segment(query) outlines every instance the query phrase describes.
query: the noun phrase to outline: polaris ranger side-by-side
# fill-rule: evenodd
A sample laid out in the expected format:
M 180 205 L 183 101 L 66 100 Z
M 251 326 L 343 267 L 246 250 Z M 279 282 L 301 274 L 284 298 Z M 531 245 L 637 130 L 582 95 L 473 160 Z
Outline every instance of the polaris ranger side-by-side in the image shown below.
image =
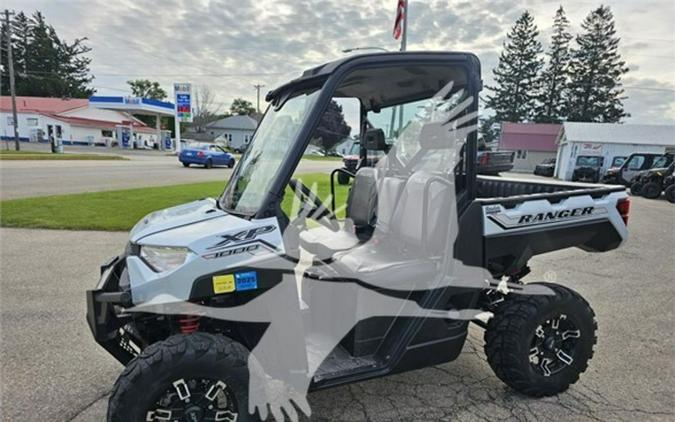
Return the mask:
M 284 419 L 272 392 L 281 380 L 308 387 L 288 394 L 307 413 L 302 397 L 312 391 L 449 362 L 461 354 L 470 321 L 484 327 L 487 361 L 499 378 L 513 388 L 532 397 L 550 396 L 566 390 L 586 369 L 596 342 L 596 320 L 588 303 L 574 290 L 551 283 L 524 283 L 532 256 L 574 246 L 593 253 L 616 249 L 626 238 L 630 202 L 624 187 L 573 183 L 539 182 L 476 175 L 478 95 L 482 87 L 479 59 L 470 53 L 410 52 L 352 56 L 307 70 L 300 77 L 268 93 L 269 108 L 221 196 L 158 211 L 142 219 L 131 232 L 126 250 L 102 266 L 99 284 L 87 293 L 87 320 L 96 341 L 126 367 L 111 392 L 108 421 L 248 421 L 267 416 L 256 389 L 264 390 L 274 417 Z M 355 98 L 360 105 L 360 155 L 365 163 L 370 151 L 388 151 L 375 167 L 357 167 L 345 205 L 347 218 L 339 221 L 335 207 L 325 203 L 294 174 L 324 110 L 334 98 Z M 392 145 L 387 145 L 377 116 L 396 105 L 411 122 Z M 285 362 L 270 372 L 266 361 L 252 369 L 254 351 L 268 344 L 279 346 L 268 354 Z M 308 268 L 300 269 L 300 291 L 286 281 L 302 264 L 301 253 L 313 256 Z M 293 193 L 303 205 L 295 216 L 282 209 L 282 200 Z M 267 319 L 255 313 L 236 315 L 236 309 L 251 310 L 260 302 L 273 309 Z M 325 339 L 338 323 L 354 320 L 337 339 Z M 402 304 L 396 313 L 379 312 L 390 304 Z M 485 274 L 481 280 L 457 277 L 459 267 L 468 278 Z M 333 180 L 338 168 L 324 179 L 336 190 Z M 429 118 L 437 112 L 444 116 L 440 123 Z M 292 420 L 296 410 L 282 406 Z M 299 339 L 289 346 L 286 336 Z M 168 296 L 183 304 L 163 301 Z M 257 414 L 249 401 L 256 400 Z

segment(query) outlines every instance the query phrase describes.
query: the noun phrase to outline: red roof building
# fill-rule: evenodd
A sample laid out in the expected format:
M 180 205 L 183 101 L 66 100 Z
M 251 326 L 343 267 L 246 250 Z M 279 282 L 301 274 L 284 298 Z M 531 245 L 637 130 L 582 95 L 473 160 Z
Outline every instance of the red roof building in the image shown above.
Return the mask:
M 116 143 L 116 127 L 120 125 L 131 125 L 136 138 L 141 141 L 155 141 L 150 138 L 157 137 L 157 130 L 148 126 L 144 123 L 127 112 L 119 110 L 107 110 L 89 106 L 89 99 L 72 99 L 18 96 L 16 100 L 19 136 L 22 141 L 41 142 L 48 142 L 51 136 L 59 137 L 64 144 L 109 145 Z M 0 99 L 0 138 L 4 140 L 13 139 L 14 133 L 11 97 L 3 95 Z
M 514 171 L 518 171 L 529 172 L 533 171 L 535 166 L 545 160 L 556 157 L 558 147 L 557 141 L 562 125 L 558 124 L 526 123 L 511 123 L 505 122 L 501 124 L 501 130 L 499 142 L 499 150 L 515 152 L 514 167 Z

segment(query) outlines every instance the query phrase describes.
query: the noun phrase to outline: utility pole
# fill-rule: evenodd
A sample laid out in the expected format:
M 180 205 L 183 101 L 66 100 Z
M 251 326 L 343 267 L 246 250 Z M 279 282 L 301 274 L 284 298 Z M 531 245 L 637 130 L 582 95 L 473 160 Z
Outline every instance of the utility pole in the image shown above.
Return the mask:
M 18 126 L 18 121 L 16 103 L 15 81 L 13 57 L 12 47 L 10 15 L 14 15 L 14 13 L 6 9 L 4 13 L 5 17 L 6 30 L 7 42 L 7 47 L 10 87 L 13 117 L 13 124 L 15 143 L 15 150 L 19 152 L 20 148 Z
M 256 107 L 258 115 L 260 112 L 260 89 L 266 86 L 261 84 L 256 84 L 252 86 L 256 89 L 257 93 L 257 107 Z

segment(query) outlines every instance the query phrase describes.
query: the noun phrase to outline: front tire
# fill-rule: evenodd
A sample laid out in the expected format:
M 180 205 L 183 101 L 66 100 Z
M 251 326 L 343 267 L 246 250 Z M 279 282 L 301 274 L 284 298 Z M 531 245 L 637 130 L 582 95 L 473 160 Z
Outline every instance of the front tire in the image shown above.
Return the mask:
M 183 162 L 182 165 L 187 168 L 188 166 L 189 168 L 190 164 L 185 162 Z
M 661 193 L 661 186 L 658 184 L 654 182 L 650 182 L 645 184 L 642 188 L 641 193 L 642 196 L 649 199 L 655 199 L 659 197 Z
M 210 159 L 208 159 L 205 164 L 205 168 L 207 169 L 211 169 L 213 166 L 212 160 Z
M 248 351 L 240 344 L 226 337 L 204 333 L 196 333 L 188 335 L 176 335 L 148 347 L 129 363 L 116 382 L 109 400 L 107 422 L 131 422 L 151 420 L 191 420 L 190 416 L 208 417 L 218 420 L 256 421 L 248 412 L 248 374 L 247 367 Z
M 643 185 L 641 183 L 635 182 L 637 183 L 633 183 L 630 188 L 630 193 L 635 196 L 639 196 L 641 193 Z
M 229 168 L 233 168 L 235 164 L 235 160 L 233 157 L 229 162 L 227 167 Z
M 576 292 L 563 286 L 547 283 L 539 283 L 553 290 L 554 295 L 510 295 L 496 310 L 485 331 L 485 352 L 489 363 L 498 378 L 515 390 L 533 397 L 551 396 L 567 390 L 569 386 L 577 381 L 581 373 L 585 371 L 592 356 L 597 339 L 596 334 L 597 325 L 594 313 L 587 302 Z

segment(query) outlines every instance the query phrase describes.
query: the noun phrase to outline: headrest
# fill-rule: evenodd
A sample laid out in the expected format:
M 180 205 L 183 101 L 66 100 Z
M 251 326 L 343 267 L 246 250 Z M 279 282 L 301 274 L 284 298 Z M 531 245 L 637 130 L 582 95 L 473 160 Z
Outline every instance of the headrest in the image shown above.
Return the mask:
M 385 139 L 384 131 L 381 129 L 374 128 L 370 129 L 367 129 L 364 137 L 364 141 L 363 145 L 367 150 L 376 151 L 386 151 L 387 147 Z
M 419 138 L 420 147 L 423 149 L 441 149 L 450 148 L 454 146 L 451 140 L 450 125 L 444 125 L 439 122 L 432 123 L 428 123 L 423 126 L 420 131 Z

